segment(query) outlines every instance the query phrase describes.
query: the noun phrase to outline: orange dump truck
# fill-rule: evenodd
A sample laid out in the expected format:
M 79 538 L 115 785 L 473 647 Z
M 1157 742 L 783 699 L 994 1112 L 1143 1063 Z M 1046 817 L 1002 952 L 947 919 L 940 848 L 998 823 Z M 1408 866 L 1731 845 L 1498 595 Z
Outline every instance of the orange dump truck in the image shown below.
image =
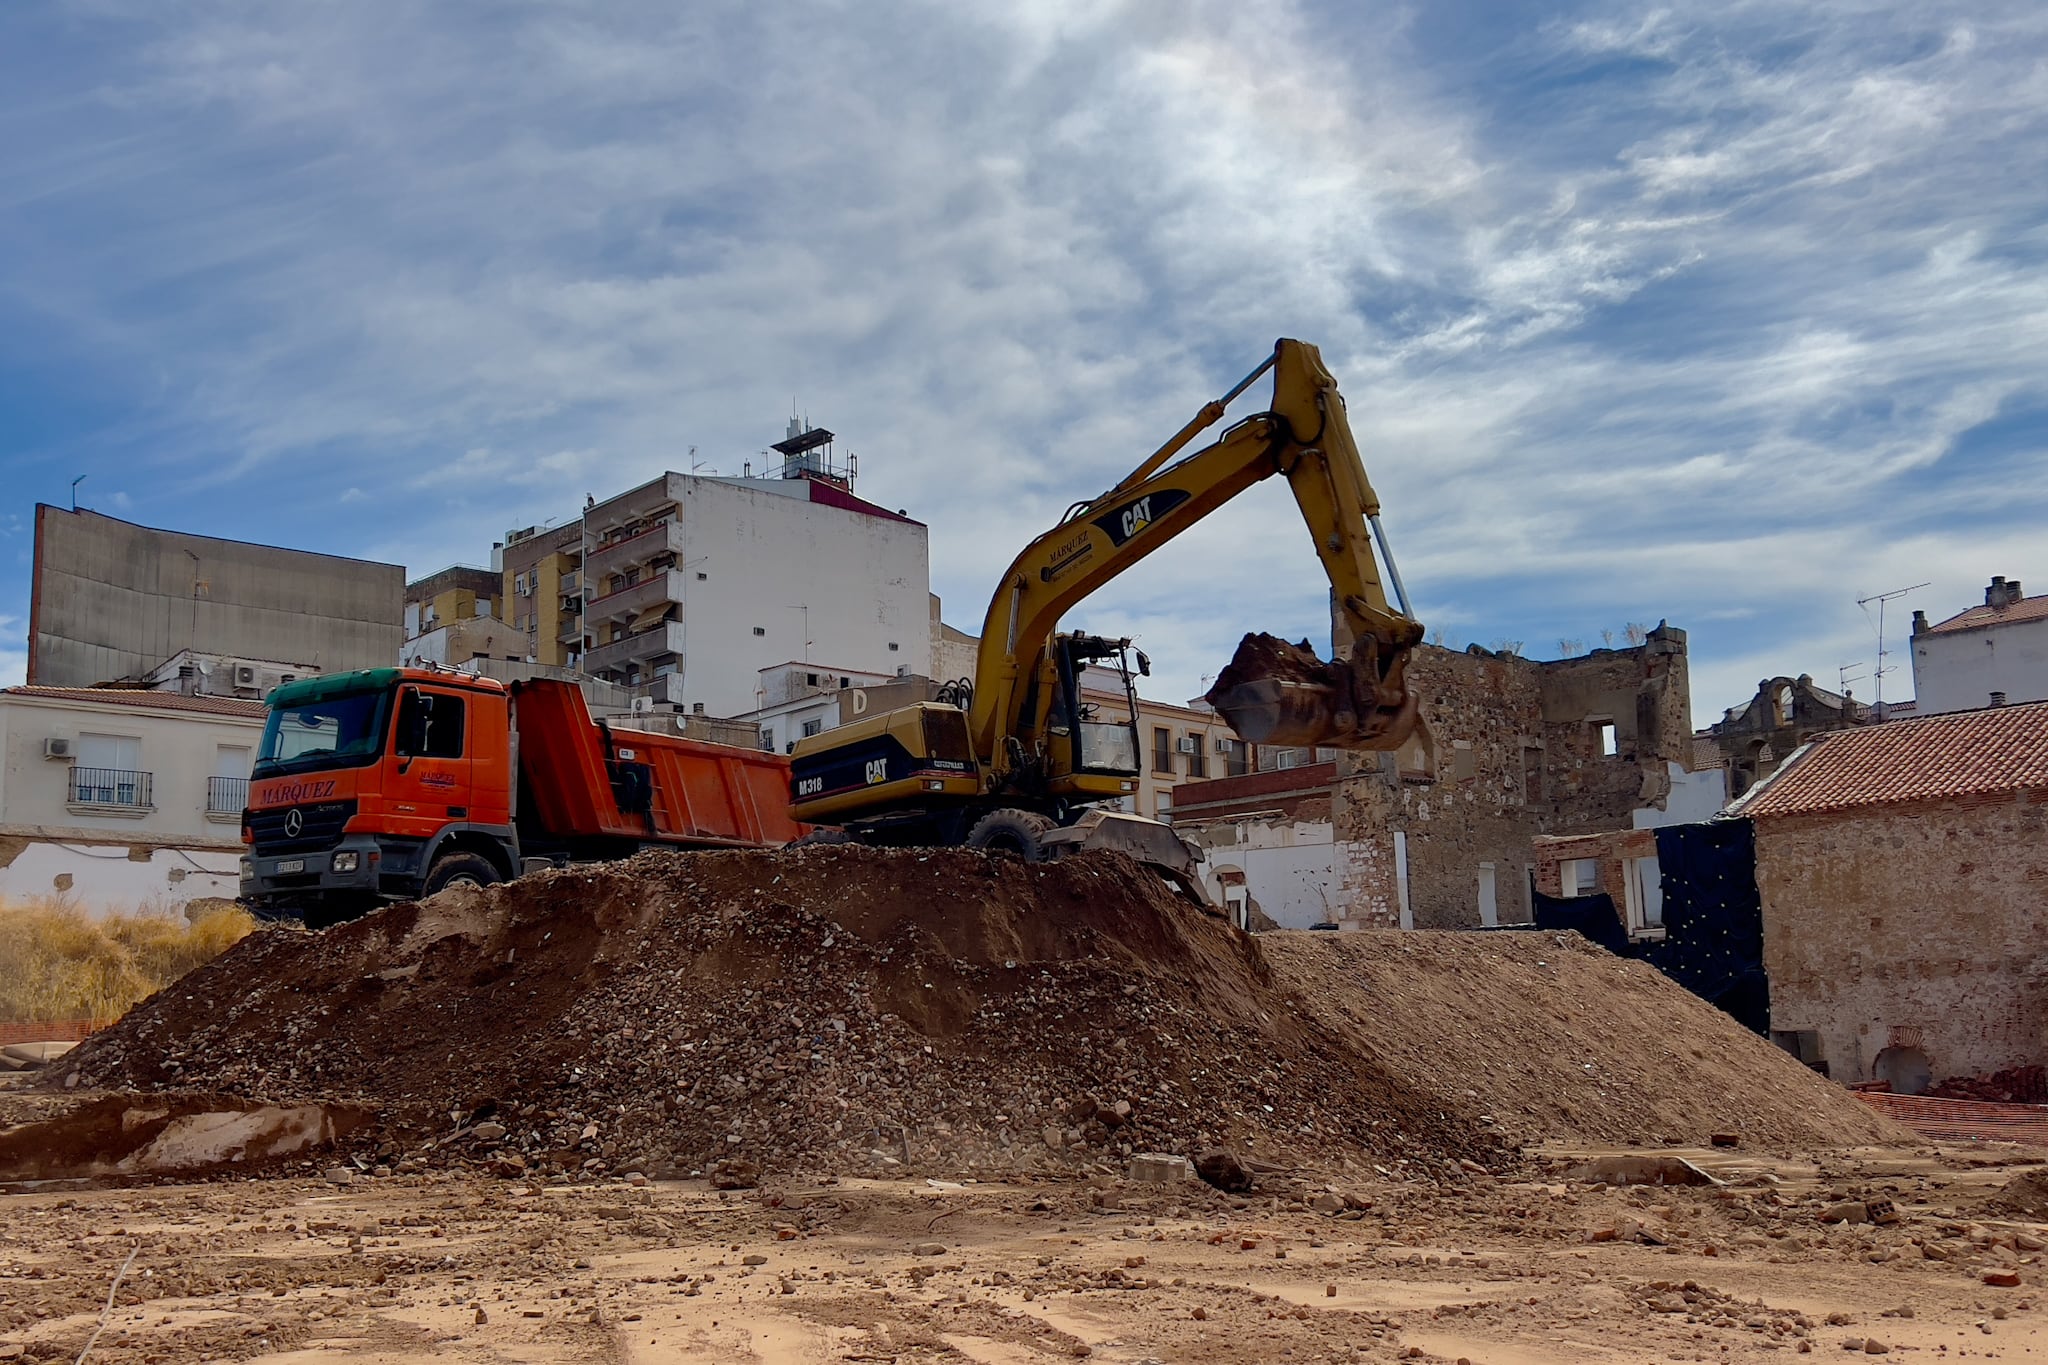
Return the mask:
M 354 917 L 384 901 L 421 897 L 458 883 L 489 885 L 541 865 L 624 857 L 647 847 L 758 847 L 784 844 L 806 830 L 788 815 L 788 761 L 776 754 L 609 726 L 591 717 L 578 687 L 549 679 L 507 684 L 446 670 L 395 668 L 319 676 L 273 690 L 243 821 L 242 899 L 260 912 L 299 914 L 315 926 Z

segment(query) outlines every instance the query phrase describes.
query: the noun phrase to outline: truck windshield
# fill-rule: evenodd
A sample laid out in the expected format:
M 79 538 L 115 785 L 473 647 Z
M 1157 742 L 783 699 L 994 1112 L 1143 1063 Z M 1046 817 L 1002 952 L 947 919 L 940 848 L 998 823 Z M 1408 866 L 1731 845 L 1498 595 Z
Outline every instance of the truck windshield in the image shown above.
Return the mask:
M 253 775 L 259 777 L 332 766 L 353 766 L 371 762 L 381 751 L 389 689 L 331 697 L 269 712 Z

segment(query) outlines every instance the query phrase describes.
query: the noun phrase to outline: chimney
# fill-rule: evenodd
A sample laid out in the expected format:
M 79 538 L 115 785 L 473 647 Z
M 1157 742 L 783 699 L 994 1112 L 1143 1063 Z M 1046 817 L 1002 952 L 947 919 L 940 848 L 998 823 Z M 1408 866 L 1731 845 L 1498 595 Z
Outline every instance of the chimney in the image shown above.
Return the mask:
M 1997 610 L 2003 610 L 2020 597 L 2018 583 L 2009 583 L 2003 575 L 1992 577 L 1985 594 L 1985 605 Z
M 1911 634 L 1925 633 L 1929 628 L 1929 623 L 1924 609 L 1913 611 Z
M 1989 695 L 1991 707 L 2004 707 L 2007 703 L 2007 693 L 2003 691 L 1991 691 Z

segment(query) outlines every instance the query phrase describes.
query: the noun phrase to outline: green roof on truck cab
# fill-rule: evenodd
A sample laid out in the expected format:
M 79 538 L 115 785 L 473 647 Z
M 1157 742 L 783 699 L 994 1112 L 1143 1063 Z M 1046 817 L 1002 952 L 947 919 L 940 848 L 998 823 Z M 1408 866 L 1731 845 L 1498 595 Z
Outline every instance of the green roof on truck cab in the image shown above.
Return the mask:
M 402 670 L 395 668 L 381 668 L 316 676 L 284 684 L 272 690 L 266 698 L 266 705 L 274 710 L 315 703 L 344 695 L 378 691 L 390 688 L 398 681 Z

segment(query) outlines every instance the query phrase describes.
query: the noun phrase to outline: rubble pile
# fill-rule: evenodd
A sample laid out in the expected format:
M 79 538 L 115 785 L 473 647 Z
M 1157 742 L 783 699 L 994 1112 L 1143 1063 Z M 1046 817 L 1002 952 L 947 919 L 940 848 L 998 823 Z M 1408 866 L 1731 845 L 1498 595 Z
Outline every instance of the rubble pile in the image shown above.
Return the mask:
M 1117 854 L 1090 854 L 1042 866 L 977 851 L 818 846 L 769 852 L 650 853 L 622 863 L 544 873 L 485 890 L 461 888 L 321 933 L 264 930 L 132 1011 L 50 1072 L 57 1087 L 218 1095 L 274 1106 L 314 1103 L 379 1113 L 347 1138 L 363 1169 L 468 1163 L 504 1174 L 701 1173 L 734 1187 L 789 1168 L 940 1174 L 1122 1172 L 1137 1153 L 1202 1154 L 1226 1146 L 1260 1170 L 1358 1161 L 1458 1181 L 1467 1167 L 1499 1168 L 1521 1144 L 1546 1138 L 1698 1142 L 1727 1127 L 1758 1143 L 1833 1145 L 1901 1140 L 1904 1134 L 1665 978 L 1566 935 L 1243 935 L 1192 908 L 1152 874 Z
M 1197 1151 L 1223 1143 L 1275 1163 L 1340 1149 L 1376 1152 L 1384 1159 L 1498 1157 L 1499 1143 L 1436 1096 L 1377 1069 L 1325 1027 L 1293 1015 L 1254 941 L 1195 911 L 1153 876 L 1120 855 L 1089 855 L 1039 867 L 971 850 L 889 851 L 831 845 L 779 852 L 650 853 L 621 864 L 543 874 L 483 891 L 463 889 L 321 933 L 260 932 L 79 1049 L 65 1070 L 93 1088 L 195 1089 L 267 1100 L 369 1101 L 387 1109 L 391 1158 L 431 1136 L 434 1156 L 461 1155 L 504 1171 L 701 1171 L 747 1184 L 759 1170 L 818 1160 L 838 1169 L 1010 1171 L 1117 1168 L 1136 1151 Z

